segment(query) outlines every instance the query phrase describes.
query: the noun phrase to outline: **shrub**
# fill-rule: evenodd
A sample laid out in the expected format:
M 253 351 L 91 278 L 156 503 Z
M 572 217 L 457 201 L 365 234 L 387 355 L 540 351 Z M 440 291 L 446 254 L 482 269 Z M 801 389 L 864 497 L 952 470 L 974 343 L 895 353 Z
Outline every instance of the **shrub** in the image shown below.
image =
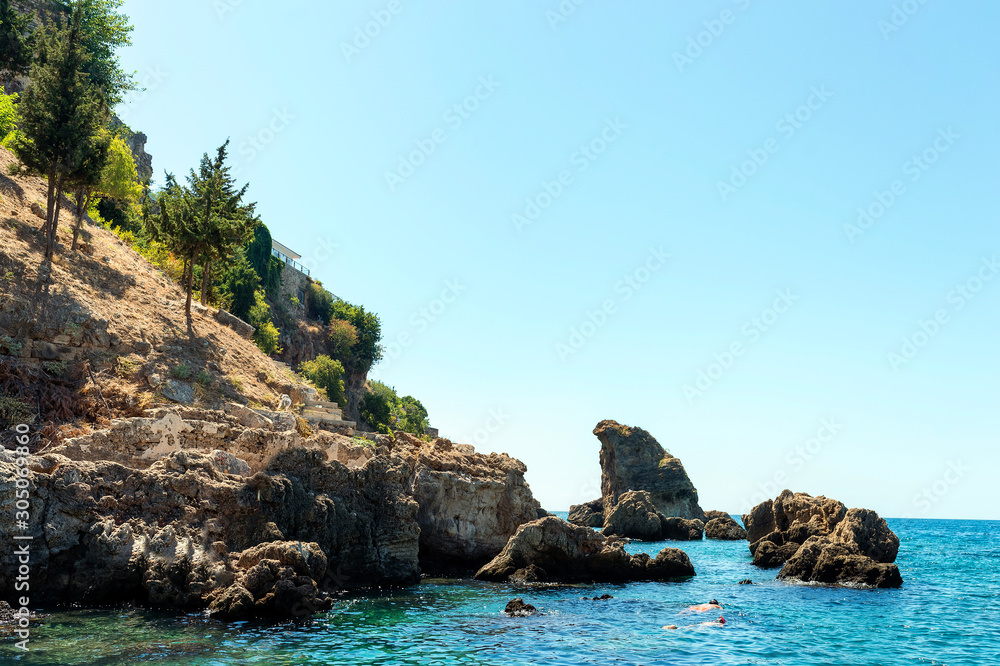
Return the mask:
M 405 396 L 398 402 L 400 414 L 398 418 L 398 429 L 418 435 L 423 435 L 429 425 L 428 414 L 426 410 L 420 402 L 411 396 Z
M 190 367 L 186 364 L 182 363 L 173 368 L 171 372 L 171 376 L 176 379 L 185 380 L 189 377 L 191 372 Z
M 258 289 L 254 295 L 255 302 L 248 312 L 249 323 L 256 328 L 253 339 L 262 352 L 268 355 L 280 353 L 279 342 L 280 335 L 270 318 L 270 308 L 265 300 L 265 295 L 263 291 Z
M 30 407 L 25 403 L 19 399 L 7 396 L 0 396 L 0 425 L 5 430 L 16 426 L 16 425 L 28 423 L 33 420 L 34 415 Z
M 204 369 L 200 370 L 195 379 L 197 383 L 203 386 L 208 386 L 211 382 L 211 374 Z
M 41 365 L 46 373 L 52 376 L 61 376 L 65 374 L 67 369 L 67 363 L 64 361 L 46 361 Z
M 333 296 L 316 281 L 310 283 L 308 290 L 307 301 L 308 307 L 307 311 L 308 315 L 325 323 L 330 323 L 333 304 Z
M 338 361 L 326 355 L 320 355 L 313 360 L 304 362 L 299 366 L 299 372 L 309 379 L 318 387 L 325 390 L 329 400 L 341 405 L 345 405 L 344 381 L 343 383 L 344 370 L 343 365 Z
M 0 352 L 6 349 L 8 355 L 17 356 L 23 347 L 23 343 L 19 342 L 8 336 L 0 336 Z
M 358 340 L 358 336 L 357 329 L 350 323 L 343 320 L 335 319 L 330 322 L 328 329 L 327 343 L 332 356 L 337 359 L 343 362 L 348 359 L 352 349 Z
M 16 93 L 7 95 L 1 86 L 0 89 L 0 138 L 5 140 L 15 132 L 18 121 L 18 116 L 16 104 L 20 95 Z
M 121 356 L 116 359 L 114 366 L 114 373 L 121 378 L 128 378 L 136 371 L 137 365 L 135 361 L 127 357 L 121 357 Z
M 376 431 L 391 434 L 391 410 L 389 402 L 384 395 L 378 393 L 366 392 L 362 399 L 360 406 L 360 417 Z
M 331 318 L 346 321 L 353 325 L 357 334 L 357 342 L 353 345 L 344 366 L 352 373 L 364 374 L 376 363 L 382 358 L 383 348 L 380 344 L 381 336 L 381 324 L 377 314 L 368 312 L 361 306 L 356 306 L 342 300 L 337 300 L 332 303 Z

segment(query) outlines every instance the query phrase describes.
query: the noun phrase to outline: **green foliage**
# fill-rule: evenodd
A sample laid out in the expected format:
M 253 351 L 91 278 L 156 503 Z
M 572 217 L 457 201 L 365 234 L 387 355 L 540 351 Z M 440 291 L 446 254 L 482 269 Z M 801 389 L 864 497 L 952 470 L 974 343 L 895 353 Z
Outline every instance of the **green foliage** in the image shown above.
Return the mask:
M 31 13 L 22 13 L 11 7 L 9 0 L 0 0 L 0 74 L 9 79 L 28 73 L 32 60 L 34 40 L 31 28 Z
M 361 401 L 360 406 L 360 417 L 376 431 L 391 435 L 391 426 L 392 420 L 390 403 L 384 394 L 372 392 L 366 392 Z
M 334 319 L 329 324 L 327 331 L 327 345 L 333 357 L 342 361 L 349 358 L 352 349 L 357 342 L 358 338 L 357 329 L 350 323 L 344 320 Z
M 399 397 L 395 389 L 379 381 L 370 381 L 368 387 L 368 391 L 362 399 L 360 410 L 362 418 L 374 428 L 382 433 L 400 430 L 422 436 L 429 424 L 427 411 L 420 402 L 411 396 Z
M 182 380 L 186 380 L 190 375 L 191 371 L 190 367 L 186 364 L 182 363 L 173 368 L 171 372 L 171 376 L 176 379 Z
M 256 329 L 253 336 L 254 341 L 264 354 L 271 355 L 280 353 L 279 342 L 279 332 L 270 319 L 270 308 L 266 302 L 264 292 L 259 290 L 254 293 L 254 304 L 248 311 L 248 322 Z
M 138 216 L 138 202 L 143 193 L 143 189 L 139 179 L 134 157 L 129 146 L 121 135 L 116 135 L 110 140 L 108 158 L 100 177 L 99 191 L 102 196 L 111 198 L 120 201 L 126 208 L 132 208 L 132 213 Z
M 356 343 L 352 347 L 345 363 L 345 367 L 350 374 L 366 374 L 373 364 L 382 358 L 383 348 L 380 343 L 381 337 L 381 325 L 378 315 L 366 311 L 363 306 L 356 306 L 342 300 L 334 300 L 331 307 L 331 319 L 338 319 L 349 322 L 356 330 L 358 338 Z
M 107 111 L 100 94 L 83 70 L 89 59 L 83 47 L 82 9 L 75 9 L 66 27 L 50 27 L 39 43 L 38 53 L 31 74 L 31 81 L 19 105 L 19 133 L 12 145 L 20 163 L 13 171 L 23 174 L 44 175 L 49 181 L 47 210 L 52 212 L 46 222 L 46 258 L 51 258 L 54 252 L 56 203 L 64 187 L 86 174 L 92 174 L 101 161 L 96 153 L 104 144 L 102 135 Z
M 295 307 L 300 307 L 301 303 L 297 297 L 298 296 L 289 295 L 289 300 L 291 304 Z
M 208 386 L 211 382 L 211 374 L 204 369 L 201 369 L 194 379 L 200 385 L 204 386 Z
M 124 71 L 121 67 L 117 51 L 121 48 L 131 45 L 131 33 L 133 29 L 126 14 L 119 11 L 125 0 L 64 0 L 61 4 L 70 11 L 77 9 L 82 9 L 83 45 L 89 55 L 88 61 L 84 70 L 90 77 L 93 82 L 102 92 L 108 108 L 113 108 L 123 101 L 126 94 L 137 88 L 133 73 Z
M 260 279 L 260 283 L 268 295 L 275 297 L 280 286 L 281 274 L 283 262 L 272 254 L 272 238 L 267 226 L 261 223 L 255 227 L 253 238 L 247 246 L 246 252 L 247 258 Z
M 9 356 L 17 356 L 23 347 L 23 343 L 19 342 L 8 336 L 0 336 L 0 352 L 6 349 Z
M 317 282 L 314 281 L 309 284 L 307 297 L 308 307 L 308 315 L 314 318 L 322 321 L 326 324 L 330 323 L 332 314 L 333 302 L 333 296 L 327 291 Z
M 7 95 L 1 86 L 0 88 L 0 139 L 7 140 L 8 136 L 13 142 L 14 138 L 13 134 L 18 122 L 18 114 L 16 105 L 20 96 L 16 93 Z
M 330 401 L 336 402 L 341 406 L 345 404 L 344 369 L 341 363 L 326 355 L 321 355 L 312 360 L 301 363 L 298 371 L 313 382 L 316 386 L 325 390 Z
M 223 275 L 220 293 L 223 301 L 226 305 L 229 312 L 245 321 L 250 322 L 250 309 L 257 303 L 256 296 L 260 283 L 258 275 L 252 267 L 245 253 L 239 252 L 234 260 L 230 261 Z
M 42 363 L 43 370 L 48 374 L 52 376 L 61 376 L 65 374 L 67 369 L 67 363 L 64 361 L 46 361 Z
M 15 427 L 16 425 L 29 423 L 34 420 L 35 416 L 30 407 L 21 400 L 13 397 L 5 396 L 0 396 L 0 425 L 4 430 Z

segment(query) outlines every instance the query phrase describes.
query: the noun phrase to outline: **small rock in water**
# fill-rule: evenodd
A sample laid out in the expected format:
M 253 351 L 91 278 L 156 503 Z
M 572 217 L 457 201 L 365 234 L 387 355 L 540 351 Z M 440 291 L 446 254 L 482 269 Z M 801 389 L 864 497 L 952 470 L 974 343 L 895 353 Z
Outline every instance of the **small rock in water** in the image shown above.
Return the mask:
M 611 595 L 607 594 L 604 594 L 600 596 L 596 596 L 591 599 L 592 598 L 585 597 L 582 599 L 587 600 L 595 600 L 593 601 L 602 600 L 606 600 L 615 598 Z
M 530 604 L 525 603 L 521 598 L 510 600 L 504 609 L 504 613 L 512 617 L 527 617 L 535 614 L 538 612 L 536 608 Z
M 737 583 L 740 585 L 753 585 L 753 581 L 750 579 L 744 579 L 740 581 Z

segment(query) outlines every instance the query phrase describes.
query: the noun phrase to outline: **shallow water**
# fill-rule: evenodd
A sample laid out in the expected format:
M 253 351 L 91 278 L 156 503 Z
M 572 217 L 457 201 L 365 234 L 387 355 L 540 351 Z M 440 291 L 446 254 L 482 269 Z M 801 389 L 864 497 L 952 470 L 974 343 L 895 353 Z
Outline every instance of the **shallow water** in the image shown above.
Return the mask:
M 655 553 L 666 544 L 683 548 L 689 555 L 699 575 L 686 582 L 543 588 L 523 588 L 470 581 L 428 580 L 410 589 L 344 599 L 306 625 L 216 622 L 202 615 L 167 614 L 133 610 L 54 611 L 46 624 L 33 630 L 30 654 L 13 649 L 11 639 L 2 639 L 0 664 L 132 664 L 193 665 L 268 664 L 484 664 L 510 666 L 520 664 L 880 664 L 1000 664 L 1000 522 L 968 521 L 889 520 L 902 542 L 898 561 L 905 583 L 899 590 L 859 590 L 785 584 L 774 580 L 775 572 L 752 568 L 746 542 L 629 544 L 629 551 Z M 715 598 L 724 605 L 725 628 L 697 627 L 665 632 L 663 624 L 690 625 L 716 618 L 718 613 L 683 613 L 684 607 Z M 507 600 L 520 596 L 544 613 L 532 618 L 506 618 L 501 612 Z M 581 598 L 607 593 L 616 598 L 605 601 L 585 601 Z M 746 577 L 755 580 L 753 587 L 735 584 Z

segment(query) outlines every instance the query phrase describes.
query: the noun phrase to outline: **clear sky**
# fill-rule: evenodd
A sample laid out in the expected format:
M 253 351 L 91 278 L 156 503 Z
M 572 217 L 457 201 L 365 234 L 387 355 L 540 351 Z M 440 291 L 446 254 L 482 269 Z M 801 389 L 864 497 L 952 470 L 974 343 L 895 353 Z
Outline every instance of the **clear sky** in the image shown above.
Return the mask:
M 596 426 L 603 418 L 643 427 L 682 460 L 707 509 L 742 510 L 785 487 L 874 509 L 885 516 L 998 519 L 998 311 L 1000 292 L 998 77 L 1000 5 L 965 0 L 796 2 L 730 1 L 601 3 L 581 0 L 489 3 L 217 0 L 125 1 L 136 32 L 122 60 L 148 87 L 121 110 L 128 124 L 148 134 L 158 185 L 165 169 L 182 174 L 230 136 L 239 170 L 274 237 L 298 252 L 330 291 L 380 314 L 388 354 L 371 375 L 422 401 L 444 436 L 523 459 L 534 494 L 551 511 L 600 496 Z

